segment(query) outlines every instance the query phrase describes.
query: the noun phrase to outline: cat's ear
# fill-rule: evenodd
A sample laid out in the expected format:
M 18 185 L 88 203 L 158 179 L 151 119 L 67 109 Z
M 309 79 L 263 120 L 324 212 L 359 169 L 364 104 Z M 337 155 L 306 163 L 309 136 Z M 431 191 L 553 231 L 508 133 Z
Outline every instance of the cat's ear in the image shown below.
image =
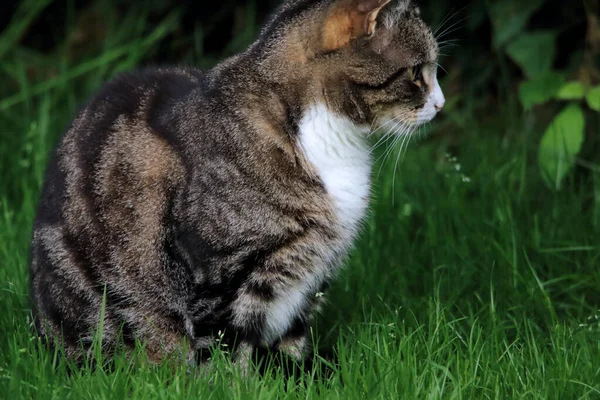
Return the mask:
M 391 0 L 338 0 L 331 8 L 325 20 L 323 28 L 323 43 L 324 49 L 330 51 L 339 49 L 347 45 L 353 40 L 362 37 L 369 37 L 374 35 L 377 23 L 377 17 L 379 13 Z

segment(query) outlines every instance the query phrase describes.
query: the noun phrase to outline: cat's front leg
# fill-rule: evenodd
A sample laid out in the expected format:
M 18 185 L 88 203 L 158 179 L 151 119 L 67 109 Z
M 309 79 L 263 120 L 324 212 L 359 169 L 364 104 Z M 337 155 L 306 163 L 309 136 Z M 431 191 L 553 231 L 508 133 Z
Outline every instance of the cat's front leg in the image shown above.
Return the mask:
M 281 351 L 300 361 L 304 358 L 309 348 L 310 341 L 308 337 L 310 315 L 313 313 L 317 302 L 315 298 L 317 284 L 315 274 L 307 274 L 303 276 L 292 274 L 290 270 L 282 269 L 270 270 L 268 274 L 262 268 L 257 268 L 240 288 L 231 306 L 231 324 L 236 332 L 239 355 L 235 358 L 246 363 L 250 359 L 245 354 L 252 349 L 261 348 Z M 296 268 L 296 273 L 301 269 Z
M 277 346 L 277 350 L 294 359 L 299 362 L 304 360 L 310 350 L 309 327 L 307 320 L 304 318 L 296 318 L 292 327 L 280 341 Z
M 245 340 L 235 346 L 234 359 L 234 364 L 239 367 L 243 376 L 247 376 L 250 374 L 252 362 L 256 362 L 255 367 L 257 367 L 259 374 L 264 372 L 270 363 L 274 361 L 278 367 L 284 367 L 285 372 L 291 371 L 291 366 L 290 361 L 301 363 L 305 360 L 310 348 L 309 328 L 305 318 L 297 318 L 292 327 L 285 335 L 285 336 L 272 345 L 267 344 L 256 346 Z M 278 354 L 283 355 L 285 358 L 270 358 Z
M 310 303 L 302 317 L 297 317 L 291 327 L 278 344 L 277 350 L 282 352 L 298 361 L 303 361 L 309 355 L 312 346 L 311 337 L 311 330 L 310 326 L 314 319 L 315 315 L 321 313 L 326 303 L 325 291 L 329 288 L 329 282 L 323 282 L 319 290 L 315 293 L 313 298 L 309 299 Z

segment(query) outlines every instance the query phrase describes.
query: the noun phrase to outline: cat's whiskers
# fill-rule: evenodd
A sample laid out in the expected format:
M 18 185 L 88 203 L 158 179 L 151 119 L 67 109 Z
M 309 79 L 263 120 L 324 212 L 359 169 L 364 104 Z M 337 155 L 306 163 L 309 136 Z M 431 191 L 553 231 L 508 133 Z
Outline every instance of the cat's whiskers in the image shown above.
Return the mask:
M 435 37 L 436 41 L 438 42 L 444 37 L 462 28 L 464 26 L 460 25 L 460 24 L 467 20 L 467 17 L 465 17 L 456 22 L 444 30 L 442 33 Z
M 392 123 L 394 123 L 394 124 L 391 128 L 387 130 L 387 134 L 394 131 L 398 126 L 398 123 L 405 123 L 408 121 L 404 119 L 409 115 L 405 112 L 400 113 L 402 114 L 397 115 L 389 120 L 385 122 L 374 131 L 375 132 L 380 130 L 386 126 Z
M 378 127 L 374 129 L 372 128 L 374 124 L 377 120 L 374 121 L 371 126 L 371 131 L 370 135 L 375 133 L 391 123 L 395 122 L 397 121 L 399 117 L 395 117 L 383 123 Z
M 438 50 L 442 50 L 448 48 L 456 47 L 460 46 L 456 43 L 460 41 L 459 39 L 448 39 L 437 43 L 439 44 L 438 45 Z
M 454 43 L 445 43 L 442 45 L 438 45 L 438 56 L 442 54 L 439 53 L 446 51 L 451 51 L 455 49 L 453 48 L 459 47 L 459 45 Z
M 372 155 L 377 148 L 386 143 L 388 139 L 392 136 L 391 131 L 386 131 L 386 133 L 382 135 L 382 137 L 373 145 L 369 151 L 369 155 Z
M 427 125 L 427 129 L 424 129 L 423 132 L 423 136 L 426 136 L 428 131 L 433 127 L 431 126 L 433 126 L 431 122 L 430 121 Z
M 378 178 L 380 175 L 383 167 L 387 158 L 392 151 L 399 139 L 399 137 L 393 133 L 389 135 L 393 138 L 392 142 L 386 149 L 383 153 L 374 163 L 378 163 L 383 157 L 383 160 L 381 161 L 377 176 Z M 389 131 L 392 132 L 394 131 Z
M 395 202 L 395 183 L 396 179 L 395 179 L 398 168 L 398 163 L 401 159 L 400 169 L 401 168 L 410 140 L 416 128 L 409 126 L 409 129 L 406 134 L 405 134 L 400 146 L 394 168 L 392 180 L 392 206 Z
M 396 118 L 395 117 L 390 120 L 383 122 L 379 127 L 374 129 L 374 125 L 375 127 L 377 123 L 380 122 L 380 118 L 379 117 L 375 117 L 377 118 L 374 118 L 370 125 L 370 133 L 368 134 L 373 134 L 376 132 L 391 121 L 392 121 Z
M 393 152 L 400 140 L 403 140 L 405 135 L 409 132 L 410 128 L 410 124 L 406 124 L 406 121 L 402 121 L 403 125 L 397 124 L 394 128 L 392 135 L 394 139 L 392 143 L 384 153 L 383 155 L 378 158 L 377 163 L 383 156 L 383 160 L 380 165 L 379 171 L 378 172 L 378 178 L 387 159 Z
M 383 144 L 388 138 L 393 137 L 394 137 L 394 132 L 398 126 L 402 124 L 404 122 L 399 118 L 401 117 L 398 117 L 393 120 L 397 122 L 389 129 L 386 132 L 382 137 L 372 148 L 369 153 L 372 154 L 376 148 L 377 148 Z
M 381 125 L 381 126 L 371 133 L 377 132 L 385 126 L 391 123 L 395 123 L 395 124 L 391 129 L 387 130 L 386 131 L 382 136 L 372 147 L 369 152 L 369 154 L 371 154 L 380 146 L 391 136 L 392 136 L 393 129 L 397 126 L 397 124 L 403 122 L 398 119 L 401 117 L 395 117 Z
M 465 7 L 462 8 L 453 13 L 451 17 L 447 19 L 443 26 L 444 29 L 442 31 L 442 26 L 434 32 L 434 36 L 437 40 L 438 39 L 445 34 L 444 33 L 456 26 L 458 24 L 465 21 L 467 18 L 466 16 L 457 20 L 453 22 L 449 25 L 448 24 L 463 11 L 467 8 Z
M 442 65 L 437 62 L 436 61 L 435 65 L 442 70 L 447 74 L 448 74 L 448 72 Z
M 466 7 L 456 10 L 453 14 L 454 8 L 454 6 L 448 13 L 447 15 L 433 32 L 433 36 L 437 36 L 438 32 L 457 15 L 466 8 Z
M 373 128 L 378 120 L 377 118 L 374 118 L 369 127 L 369 135 L 371 135 L 377 131 L 373 129 Z

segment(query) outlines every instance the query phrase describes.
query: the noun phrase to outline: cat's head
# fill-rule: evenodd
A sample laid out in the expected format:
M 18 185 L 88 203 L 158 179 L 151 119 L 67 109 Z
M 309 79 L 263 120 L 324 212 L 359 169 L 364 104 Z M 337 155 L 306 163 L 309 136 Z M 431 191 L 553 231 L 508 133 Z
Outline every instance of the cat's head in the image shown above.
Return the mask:
M 263 32 L 257 47 L 262 52 L 266 73 L 279 82 L 299 85 L 306 89 L 307 102 L 322 101 L 334 111 L 348 116 L 358 122 L 371 123 L 395 120 L 409 126 L 417 126 L 429 121 L 443 108 L 445 99 L 437 80 L 438 45 L 432 31 L 421 18 L 419 9 L 409 0 L 287 0 Z

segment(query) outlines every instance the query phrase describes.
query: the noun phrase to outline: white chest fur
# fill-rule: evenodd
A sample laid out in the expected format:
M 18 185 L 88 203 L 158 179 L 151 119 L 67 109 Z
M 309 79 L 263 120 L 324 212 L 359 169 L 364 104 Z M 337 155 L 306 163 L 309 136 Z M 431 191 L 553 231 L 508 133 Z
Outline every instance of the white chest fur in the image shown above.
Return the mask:
M 366 136 L 369 131 L 369 126 L 358 126 L 347 118 L 333 113 L 320 103 L 308 109 L 299 126 L 299 144 L 308 160 L 315 168 L 333 202 L 344 240 L 348 246 L 356 234 L 367 208 L 370 190 L 371 164 L 369 149 L 366 142 Z
M 342 239 L 336 248 L 324 249 L 322 264 L 313 266 L 315 272 L 294 287 L 288 288 L 270 305 L 266 318 L 267 334 L 265 339 L 269 342 L 281 337 L 290 326 L 293 320 L 304 305 L 308 296 L 314 296 L 321 283 L 329 273 L 328 260 L 334 260 L 351 246 L 367 208 L 370 190 L 371 161 L 366 139 L 369 130 L 369 126 L 358 126 L 348 119 L 330 112 L 324 105 L 318 104 L 308 109 L 300 123 L 298 144 L 307 159 L 313 166 L 324 185 L 333 205 L 338 224 L 338 233 Z

